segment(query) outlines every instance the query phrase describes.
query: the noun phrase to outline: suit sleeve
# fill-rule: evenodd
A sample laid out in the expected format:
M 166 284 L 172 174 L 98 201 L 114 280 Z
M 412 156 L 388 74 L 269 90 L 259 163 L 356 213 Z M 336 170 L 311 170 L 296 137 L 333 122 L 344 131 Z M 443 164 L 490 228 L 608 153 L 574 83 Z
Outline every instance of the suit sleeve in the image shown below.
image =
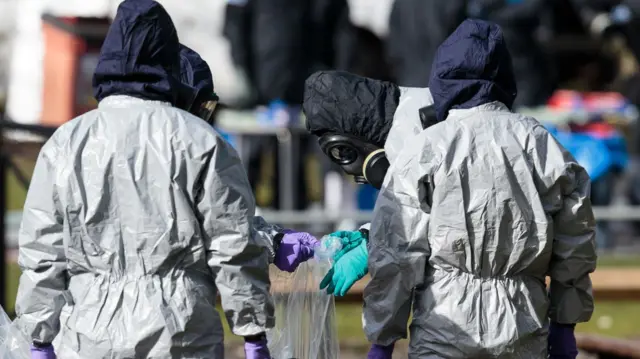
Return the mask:
M 544 129 L 538 129 L 536 136 L 536 160 L 534 161 L 539 180 L 541 197 L 547 213 L 552 217 L 554 231 L 551 260 L 548 272 L 551 282 L 549 291 L 550 301 L 550 320 L 563 324 L 571 324 L 588 321 L 591 317 L 594 307 L 590 274 L 595 270 L 597 258 L 595 239 L 595 221 L 590 199 L 590 179 L 585 169 Z
M 63 217 L 56 187 L 56 179 L 55 167 L 57 151 L 52 139 L 42 149 L 37 160 L 24 206 L 22 221 L 19 233 L 19 252 L 18 263 L 22 271 L 16 301 L 17 325 L 34 343 L 50 344 L 58 333 L 60 325 L 59 316 L 65 302 L 63 295 L 67 288 L 66 260 L 63 239 Z
M 269 253 L 254 232 L 255 220 L 255 200 L 246 173 L 236 152 L 223 140 L 219 138 L 217 146 L 213 149 L 203 181 L 203 192 L 197 206 L 201 218 L 208 263 L 213 275 L 222 300 L 222 306 L 226 317 L 232 330 L 236 335 L 245 336 L 257 335 L 274 326 L 274 307 L 270 292 L 269 265 Z
M 364 300 L 363 321 L 365 334 L 370 342 L 381 345 L 388 345 L 407 336 L 407 325 L 410 315 L 414 288 L 423 282 L 426 262 L 431 252 L 427 241 L 430 209 L 426 199 L 426 193 L 428 186 L 425 182 L 425 176 L 421 175 L 421 166 L 414 160 L 419 157 L 410 155 L 396 161 L 389 171 L 375 205 L 368 246 L 368 266 L 371 279 L 364 291 Z

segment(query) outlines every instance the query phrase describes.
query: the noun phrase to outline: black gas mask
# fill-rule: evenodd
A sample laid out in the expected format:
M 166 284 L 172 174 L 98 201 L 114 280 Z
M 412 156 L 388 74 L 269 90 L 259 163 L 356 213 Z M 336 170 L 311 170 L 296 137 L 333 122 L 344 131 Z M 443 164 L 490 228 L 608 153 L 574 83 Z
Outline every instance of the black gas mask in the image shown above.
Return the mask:
M 197 92 L 195 97 L 191 100 L 187 106 L 187 111 L 192 114 L 199 117 L 211 125 L 213 122 L 213 112 L 215 111 L 218 104 L 218 95 L 214 92 L 210 92 L 201 90 Z
M 212 124 L 213 120 L 213 114 L 215 110 L 218 103 L 219 98 L 216 94 L 212 92 L 213 93 L 199 94 L 198 95 L 191 105 L 188 111 L 193 114 L 207 122 L 207 123 Z
M 323 152 L 335 163 L 341 166 L 346 173 L 353 176 L 356 182 L 362 184 L 368 183 L 377 189 L 381 189 L 386 173 L 390 165 L 383 148 L 365 142 L 354 136 L 329 133 L 320 137 L 319 144 Z
M 215 92 L 205 89 L 200 89 L 183 84 L 183 89 L 181 94 L 178 99 L 177 107 L 182 109 L 200 118 L 210 124 L 213 122 L 213 115 L 218 103 L 219 98 Z
M 361 184 L 368 183 L 377 189 L 381 189 L 386 173 L 390 166 L 384 149 L 364 141 L 359 137 L 348 135 L 332 133 L 323 134 L 319 139 L 319 144 L 323 152 L 335 163 L 341 166 L 346 173 L 353 176 L 356 182 Z M 438 122 L 433 104 L 419 109 L 418 112 L 422 128 L 428 128 Z

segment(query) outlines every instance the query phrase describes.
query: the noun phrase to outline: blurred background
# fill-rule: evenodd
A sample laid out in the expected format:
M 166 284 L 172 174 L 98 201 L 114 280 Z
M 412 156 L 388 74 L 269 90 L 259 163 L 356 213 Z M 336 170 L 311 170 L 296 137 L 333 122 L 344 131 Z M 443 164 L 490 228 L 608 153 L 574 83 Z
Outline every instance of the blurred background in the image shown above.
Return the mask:
M 181 41 L 201 54 L 210 65 L 221 104 L 216 112 L 216 126 L 241 154 L 263 216 L 270 221 L 320 235 L 339 229 L 352 229 L 369 219 L 377 193 L 373 188 L 356 184 L 331 165 L 318 148 L 316 139 L 306 134 L 300 107 L 305 77 L 319 69 L 342 69 L 373 78 L 393 81 L 402 86 L 427 87 L 432 57 L 438 45 L 467 17 L 487 19 L 502 25 L 513 59 L 518 85 L 517 111 L 530 114 L 546 125 L 588 171 L 593 181 L 592 196 L 598 222 L 599 267 L 593 278 L 597 309 L 591 322 L 578 326 L 580 347 L 591 357 L 614 358 L 640 357 L 640 132 L 637 107 L 640 103 L 640 0 L 174 0 L 159 0 L 172 16 Z M 1 254 L 0 302 L 11 314 L 20 270 L 15 263 L 21 212 L 35 159 L 42 143 L 60 124 L 96 106 L 90 82 L 102 41 L 119 0 L 0 0 L 0 110 L 1 114 L 0 190 L 0 250 Z M 366 280 L 353 289 L 353 295 L 337 302 L 337 320 L 345 358 L 367 349 L 360 323 L 361 292 Z M 230 346 L 237 339 L 229 337 Z

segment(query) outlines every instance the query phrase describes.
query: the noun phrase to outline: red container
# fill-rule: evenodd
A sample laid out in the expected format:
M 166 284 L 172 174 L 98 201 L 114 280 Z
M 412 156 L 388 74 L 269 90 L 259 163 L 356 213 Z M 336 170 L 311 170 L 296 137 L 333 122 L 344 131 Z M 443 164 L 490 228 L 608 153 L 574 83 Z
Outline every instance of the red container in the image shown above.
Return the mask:
M 548 101 L 548 107 L 555 110 L 570 111 L 578 110 L 583 109 L 584 105 L 582 96 L 579 92 L 568 90 L 556 90 Z
M 75 117 L 95 108 L 97 103 L 93 96 L 92 85 L 92 78 L 100 49 L 109 27 L 109 19 L 104 18 L 60 18 L 46 14 L 42 16 L 44 41 L 45 46 L 44 61 L 43 101 L 41 122 L 44 124 L 58 126 Z
M 584 99 L 586 110 L 598 113 L 615 113 L 623 111 L 628 104 L 628 102 L 625 97 L 618 93 L 614 92 L 593 92 L 585 94 Z

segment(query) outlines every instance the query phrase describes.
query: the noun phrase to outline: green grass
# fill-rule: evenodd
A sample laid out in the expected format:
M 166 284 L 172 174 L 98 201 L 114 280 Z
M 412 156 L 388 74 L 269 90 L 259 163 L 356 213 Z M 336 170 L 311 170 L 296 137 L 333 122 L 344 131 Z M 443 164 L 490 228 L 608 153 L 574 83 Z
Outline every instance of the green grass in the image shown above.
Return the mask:
M 7 303 L 7 308 L 4 309 L 8 312 L 14 312 L 14 303 L 16 298 L 16 294 L 20 275 L 20 270 L 17 264 L 11 263 L 7 265 L 7 270 L 5 274 L 6 286 L 6 298 L 5 303 Z
M 577 325 L 577 331 L 581 332 L 590 333 L 623 338 L 635 337 L 636 338 L 640 337 L 640 300 L 638 301 L 606 302 L 597 302 L 595 306 L 595 310 L 590 322 Z
M 640 255 L 608 255 L 604 256 L 600 256 L 598 259 L 598 268 L 606 268 L 608 267 L 613 268 L 636 267 L 640 267 Z
M 9 170 L 6 177 L 7 183 L 6 193 L 7 199 L 7 210 L 22 210 L 26 197 L 27 189 L 18 180 L 13 171 Z M 30 179 L 35 165 L 35 161 L 25 160 L 15 161 L 17 166 L 23 174 L 25 176 Z

